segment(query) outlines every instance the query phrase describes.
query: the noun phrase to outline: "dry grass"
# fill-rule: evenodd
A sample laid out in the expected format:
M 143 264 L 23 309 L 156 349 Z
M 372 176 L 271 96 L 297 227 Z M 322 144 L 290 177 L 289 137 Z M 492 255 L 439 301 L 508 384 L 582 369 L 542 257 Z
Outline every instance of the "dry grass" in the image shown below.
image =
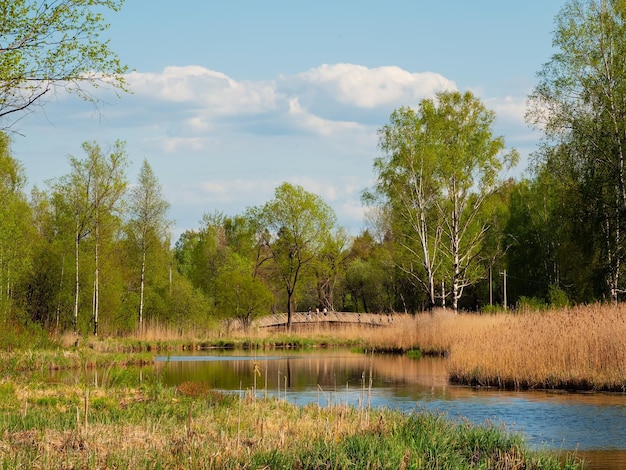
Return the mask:
M 155 393 L 147 389 L 107 389 L 106 393 L 85 395 L 82 387 L 55 387 L 51 394 L 16 384 L 14 392 L 5 390 L 1 408 L 3 429 L 0 435 L 0 468 L 196 468 L 200 469 L 281 468 L 510 468 L 562 468 L 556 456 L 526 451 L 519 437 L 506 435 L 503 429 L 487 425 L 480 427 L 445 420 L 440 416 L 418 413 L 408 415 L 383 409 L 374 410 L 341 406 L 323 408 L 312 404 L 301 407 L 276 399 L 258 400 L 249 395 L 240 398 L 219 393 L 194 387 L 189 395 L 185 390 L 168 388 Z M 86 395 L 91 403 L 89 407 L 81 407 Z M 88 420 L 83 416 L 88 408 Z
M 149 325 L 142 337 L 143 341 L 180 343 L 189 346 L 218 345 L 225 342 L 234 345 L 248 344 L 262 347 L 322 345 L 348 346 L 380 351 L 406 351 L 419 348 L 425 354 L 444 354 L 448 356 L 448 372 L 453 382 L 483 386 L 495 386 L 511 388 L 547 388 L 591 390 L 626 391 L 626 304 L 617 306 L 596 304 L 560 310 L 534 312 L 502 313 L 485 315 L 471 314 L 455 314 L 448 309 L 414 315 L 396 314 L 377 325 L 367 323 L 350 325 L 330 329 L 323 324 L 309 325 L 290 334 L 269 332 L 263 329 L 254 329 L 248 333 L 234 332 L 226 339 L 221 331 L 174 331 L 159 325 Z
M 384 327 L 354 326 L 327 332 L 320 330 L 298 333 L 301 336 L 320 341 L 351 341 L 372 349 L 406 351 L 415 347 L 426 353 L 444 352 L 449 356 L 448 371 L 452 381 L 480 386 L 495 386 L 511 388 L 548 388 L 588 390 L 626 391 L 626 305 L 596 305 L 540 312 L 504 313 L 489 315 L 463 314 L 455 315 L 451 310 L 439 310 L 414 316 L 398 314 L 393 316 L 393 322 Z
M 559 388 L 591 390 L 626 391 L 626 307 L 621 305 L 616 307 L 595 305 L 564 310 L 489 317 L 470 317 L 471 322 L 464 321 L 457 326 L 463 329 L 451 346 L 449 370 L 452 380 L 479 385 L 490 385 L 527 388 Z

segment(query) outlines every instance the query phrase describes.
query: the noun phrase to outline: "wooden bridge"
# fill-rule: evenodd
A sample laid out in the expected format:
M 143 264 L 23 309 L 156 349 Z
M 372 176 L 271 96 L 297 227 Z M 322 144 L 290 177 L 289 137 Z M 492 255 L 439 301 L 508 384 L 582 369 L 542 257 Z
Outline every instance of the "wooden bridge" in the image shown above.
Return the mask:
M 359 326 L 380 327 L 388 325 L 393 322 L 393 316 L 388 314 L 355 313 L 351 312 L 297 312 L 292 314 L 292 325 L 298 328 L 313 327 L 317 326 L 322 327 Z M 279 329 L 287 326 L 288 319 L 288 315 L 285 313 L 266 316 L 258 319 L 253 322 L 254 326 L 261 329 Z

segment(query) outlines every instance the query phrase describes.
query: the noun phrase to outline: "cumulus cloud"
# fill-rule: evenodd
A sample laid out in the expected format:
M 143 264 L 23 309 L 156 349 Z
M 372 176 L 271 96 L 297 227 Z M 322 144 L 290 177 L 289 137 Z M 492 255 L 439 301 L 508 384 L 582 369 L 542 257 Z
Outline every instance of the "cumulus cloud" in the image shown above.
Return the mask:
M 394 106 L 401 103 L 412 102 L 427 96 L 431 96 L 438 91 L 456 89 L 455 83 L 439 74 L 430 72 L 412 73 L 395 66 L 386 66 L 374 68 L 369 68 L 359 65 L 342 63 L 331 65 L 326 64 L 297 75 L 293 80 L 310 89 L 318 98 L 325 94 L 326 99 L 336 101 L 343 104 L 360 108 L 372 108 Z
M 371 124 L 371 116 L 375 114 L 377 125 L 397 106 L 414 103 L 418 100 L 444 89 L 456 89 L 455 83 L 439 74 L 429 72 L 413 73 L 394 66 L 372 68 L 351 64 L 336 64 L 317 67 L 293 76 L 280 76 L 276 80 L 254 81 L 237 81 L 220 72 L 213 71 L 200 66 L 168 67 L 158 73 L 133 72 L 127 77 L 138 105 L 134 109 L 142 109 L 144 119 L 150 119 L 151 115 L 186 123 L 185 132 L 213 132 L 225 125 L 241 124 L 241 130 L 254 132 L 260 126 L 265 133 L 269 124 L 274 127 L 274 132 L 309 132 L 322 136 L 344 131 L 352 131 L 365 124 Z
M 255 82 L 247 81 L 239 82 L 220 72 L 213 71 L 199 66 L 172 67 L 165 68 L 161 73 L 142 73 L 134 72 L 128 75 L 128 81 L 132 89 L 138 96 L 153 98 L 163 102 L 183 103 L 215 115 L 253 114 L 273 111 L 279 98 L 276 94 L 276 88 L 274 82 Z
M 341 133 L 342 131 L 359 129 L 362 126 L 355 122 L 343 121 L 334 121 L 322 118 L 313 114 L 301 106 L 298 98 L 293 97 L 289 103 L 289 111 L 288 116 L 293 126 L 305 131 L 311 132 L 323 136 L 328 136 L 334 133 Z

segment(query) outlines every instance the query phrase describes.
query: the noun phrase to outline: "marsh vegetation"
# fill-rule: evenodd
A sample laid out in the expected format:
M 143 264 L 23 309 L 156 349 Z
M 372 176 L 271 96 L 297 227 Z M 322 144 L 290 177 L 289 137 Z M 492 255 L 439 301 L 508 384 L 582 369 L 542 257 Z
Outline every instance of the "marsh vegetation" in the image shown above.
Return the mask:
M 555 455 L 527 450 L 522 436 L 515 435 L 496 425 L 479 426 L 449 421 L 444 416 L 415 412 L 410 413 L 337 404 L 297 406 L 275 397 L 263 398 L 244 390 L 234 394 L 220 393 L 201 381 L 165 386 L 156 370 L 148 369 L 140 381 L 128 379 L 126 368 L 113 366 L 152 363 L 155 351 L 171 352 L 216 347 L 257 349 L 349 347 L 369 352 L 413 351 L 444 356 L 450 380 L 477 386 L 511 388 L 552 388 L 624 391 L 625 375 L 626 328 L 623 307 L 593 306 L 552 311 L 505 313 L 488 315 L 460 314 L 442 310 L 415 315 L 395 315 L 387 327 L 354 326 L 333 331 L 318 327 L 295 335 L 271 333 L 256 329 L 227 338 L 214 334 L 173 331 L 152 325 L 143 338 L 82 338 L 78 346 L 15 349 L 0 356 L 1 425 L 4 430 L 0 458 L 6 468 L 38 466 L 50 468 L 135 466 L 152 468 L 180 466 L 195 468 L 369 468 L 515 468 L 577 468 L 573 457 L 566 463 Z M 73 369 L 76 380 L 70 384 L 48 380 L 49 369 Z M 104 371 L 95 382 L 87 372 L 94 367 Z

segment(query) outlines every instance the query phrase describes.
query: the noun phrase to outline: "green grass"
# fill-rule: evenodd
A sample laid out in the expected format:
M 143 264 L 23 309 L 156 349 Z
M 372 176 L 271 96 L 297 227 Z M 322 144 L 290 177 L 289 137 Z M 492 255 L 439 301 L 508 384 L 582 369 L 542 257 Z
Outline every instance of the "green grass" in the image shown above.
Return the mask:
M 407 357 L 409 357 L 415 359 L 420 359 L 422 356 L 422 352 L 418 349 L 411 349 L 406 352 Z
M 80 383 L 69 385 L 39 381 L 15 381 L 6 377 L 0 384 L 0 428 L 4 430 L 0 447 L 0 468 L 165 468 L 220 469 L 262 468 L 339 469 L 497 468 L 576 469 L 579 465 L 572 458 L 564 465 L 556 455 L 527 450 L 521 437 L 493 424 L 477 426 L 421 411 L 405 413 L 384 409 L 373 410 L 349 407 L 320 407 L 314 404 L 301 407 L 275 399 L 261 399 L 217 392 L 204 383 L 188 383 L 173 387 L 162 386 L 157 373 L 149 373 L 132 386 L 130 378 L 112 379 L 100 387 Z

